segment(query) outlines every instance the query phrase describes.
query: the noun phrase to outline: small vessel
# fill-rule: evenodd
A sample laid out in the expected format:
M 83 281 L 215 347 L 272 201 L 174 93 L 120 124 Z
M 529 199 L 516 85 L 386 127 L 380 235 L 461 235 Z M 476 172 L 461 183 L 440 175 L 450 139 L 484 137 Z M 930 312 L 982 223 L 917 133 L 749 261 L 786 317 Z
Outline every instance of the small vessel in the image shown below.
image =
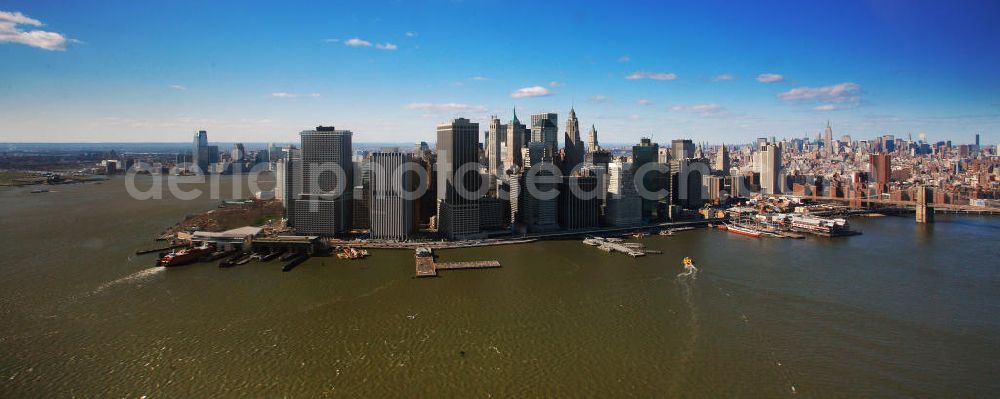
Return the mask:
M 674 234 L 674 232 L 672 230 L 668 229 L 664 230 L 661 230 L 658 234 L 658 235 L 663 236 L 673 236 Z
M 683 264 L 686 269 L 694 266 L 692 259 L 689 257 L 685 257 L 683 260 Z
M 357 249 L 350 247 L 345 247 L 341 252 L 337 254 L 337 257 L 341 259 L 360 259 L 365 257 L 369 255 L 367 250 L 361 249 Z
M 172 251 L 159 258 L 157 261 L 157 266 L 164 266 L 166 267 L 184 265 L 196 262 L 204 255 L 210 255 L 214 250 L 214 246 L 207 244 L 203 244 L 202 246 L 182 249 Z
M 37 193 L 46 193 L 50 191 L 47 189 L 36 189 L 29 192 L 34 194 Z

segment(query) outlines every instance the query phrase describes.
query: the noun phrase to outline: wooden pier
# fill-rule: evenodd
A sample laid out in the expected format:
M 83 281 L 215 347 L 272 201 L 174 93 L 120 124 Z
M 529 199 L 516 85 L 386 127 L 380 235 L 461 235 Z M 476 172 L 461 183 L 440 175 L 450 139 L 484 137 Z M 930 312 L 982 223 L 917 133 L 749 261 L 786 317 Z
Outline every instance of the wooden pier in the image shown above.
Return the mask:
M 436 277 L 439 270 L 485 269 L 502 267 L 500 262 L 495 260 L 485 261 L 471 261 L 449 262 L 437 263 L 434 259 L 435 257 L 432 249 L 425 247 L 416 249 L 415 259 L 416 277 Z

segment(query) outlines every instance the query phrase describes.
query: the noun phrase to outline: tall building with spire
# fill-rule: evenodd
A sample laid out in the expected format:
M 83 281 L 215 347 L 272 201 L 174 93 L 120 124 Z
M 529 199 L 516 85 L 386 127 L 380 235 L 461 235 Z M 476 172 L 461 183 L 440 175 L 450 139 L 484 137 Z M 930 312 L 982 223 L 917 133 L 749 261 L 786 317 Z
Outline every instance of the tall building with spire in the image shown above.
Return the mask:
M 506 141 L 502 148 L 503 154 L 503 166 L 504 170 L 508 169 L 514 166 L 518 166 L 522 165 L 522 149 L 525 145 L 525 137 L 528 131 L 525 125 L 520 122 L 517 117 L 515 107 L 512 119 L 506 126 Z
M 824 148 L 824 153 L 828 156 L 832 155 L 834 147 L 833 140 L 833 134 L 831 125 L 829 119 L 824 132 L 823 140 Z
M 575 112 L 575 108 L 572 107 L 566 122 L 564 145 L 565 156 L 563 160 L 563 173 L 569 175 L 571 171 L 584 161 L 584 152 L 583 143 L 580 136 L 579 129 L 579 123 Z
M 593 123 L 588 133 L 587 150 L 588 153 L 592 153 L 597 151 L 600 149 L 597 134 L 596 128 Z
M 506 125 L 500 123 L 500 119 L 493 115 L 490 119 L 490 123 L 486 138 L 485 153 L 487 164 L 487 170 L 490 175 L 495 177 L 502 175 L 504 162 L 502 155 L 503 151 L 503 146 L 506 142 L 507 136 Z

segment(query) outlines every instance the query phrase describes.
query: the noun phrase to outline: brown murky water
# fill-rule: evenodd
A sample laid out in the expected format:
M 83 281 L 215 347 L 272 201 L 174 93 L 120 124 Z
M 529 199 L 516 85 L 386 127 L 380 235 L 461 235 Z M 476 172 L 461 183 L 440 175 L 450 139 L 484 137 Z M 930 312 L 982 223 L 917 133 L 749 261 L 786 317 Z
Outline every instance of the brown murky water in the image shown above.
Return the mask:
M 134 256 L 133 250 L 153 246 L 152 236 L 185 215 L 217 206 L 217 199 L 133 201 L 119 178 L 107 183 L 59 187 L 47 194 L 28 194 L 29 189 L 1 189 L 0 198 L 0 397 L 205 397 L 209 396 L 524 397 L 762 397 L 801 395 L 808 397 L 981 397 L 1000 391 L 1000 256 L 1000 218 L 942 216 L 934 226 L 919 226 L 906 217 L 852 221 L 865 235 L 840 239 L 751 239 L 708 229 L 643 240 L 666 254 L 637 259 L 604 253 L 575 241 L 553 241 L 514 246 L 439 252 L 444 260 L 498 259 L 502 269 L 443 272 L 438 279 L 415 279 L 411 252 L 381 250 L 362 262 L 317 257 L 284 274 L 277 263 L 253 263 L 221 271 L 213 264 L 198 264 L 166 270 L 152 267 L 154 255 Z M 692 256 L 701 270 L 696 280 L 678 280 L 683 256 Z

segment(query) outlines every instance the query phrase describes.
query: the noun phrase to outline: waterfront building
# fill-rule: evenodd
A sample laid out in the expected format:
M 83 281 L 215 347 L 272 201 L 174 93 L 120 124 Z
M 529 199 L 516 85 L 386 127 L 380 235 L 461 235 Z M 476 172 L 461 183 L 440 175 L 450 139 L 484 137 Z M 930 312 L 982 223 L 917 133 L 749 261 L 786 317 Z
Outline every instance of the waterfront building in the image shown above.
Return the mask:
M 559 178 L 547 170 L 543 170 L 537 173 L 529 173 L 528 169 L 512 175 L 510 181 L 511 220 L 512 228 L 524 230 L 528 232 L 547 232 L 559 230 L 558 217 L 558 195 L 551 198 L 543 198 L 531 194 L 528 186 L 533 185 L 538 192 L 547 193 L 558 190 Z
M 509 208 L 510 204 L 508 201 L 494 197 L 484 197 L 479 200 L 480 216 L 480 229 L 482 232 L 501 231 L 507 227 L 509 219 Z
M 369 159 L 370 169 L 369 214 L 371 238 L 381 239 L 408 240 L 415 230 L 414 217 L 414 201 L 406 198 L 404 192 L 412 192 L 416 188 L 413 173 L 403 173 L 403 165 L 409 161 L 409 155 L 401 152 L 373 152 Z
M 352 132 L 348 130 L 337 130 L 332 126 L 319 126 L 314 130 L 300 131 L 302 167 L 302 189 L 295 204 L 295 216 L 296 230 L 302 234 L 332 236 L 346 233 L 351 229 L 353 187 Z
M 641 138 L 640 143 L 632 148 L 633 161 L 632 166 L 632 173 L 636 174 L 640 168 L 647 164 L 658 162 L 658 144 L 652 142 L 650 138 Z M 642 176 L 640 183 L 649 193 L 653 193 L 663 188 L 663 177 L 662 173 L 655 170 L 651 170 Z M 658 199 L 652 198 L 642 198 L 641 213 L 643 221 L 653 221 L 656 217 L 656 211 Z
M 478 237 L 480 232 L 479 199 L 469 194 L 478 191 L 482 182 L 477 168 L 464 165 L 477 165 L 479 125 L 464 118 L 455 118 L 451 122 L 437 125 L 437 220 L 439 233 L 450 239 L 464 239 Z M 511 136 L 524 131 L 524 126 L 518 122 L 515 114 L 510 125 L 515 126 L 508 130 L 508 144 L 519 139 Z M 463 169 L 465 173 L 459 174 Z
M 606 201 L 605 222 L 609 226 L 623 227 L 639 225 L 642 221 L 641 207 L 642 203 L 637 191 L 631 165 L 620 160 L 616 160 L 608 164 L 608 193 Z
M 564 151 L 563 168 L 562 170 L 564 175 L 569 175 L 572 170 L 579 167 L 584 161 L 585 148 L 584 150 L 579 130 L 579 123 L 575 112 L 575 108 L 571 107 L 566 123 L 566 128 L 564 134 Z M 593 137 L 595 146 L 596 146 L 596 129 Z
M 760 145 L 759 150 L 756 155 L 755 164 L 755 168 L 760 173 L 761 189 L 761 193 L 767 195 L 778 194 L 782 194 L 781 168 L 782 157 L 780 148 L 775 143 L 766 142 Z
M 599 197 L 595 192 L 599 187 L 597 177 L 585 172 L 578 175 L 564 176 L 559 187 L 558 222 L 561 228 L 570 230 L 579 229 L 592 229 L 598 227 L 599 213 Z M 579 195 L 572 190 L 571 186 L 578 187 Z

